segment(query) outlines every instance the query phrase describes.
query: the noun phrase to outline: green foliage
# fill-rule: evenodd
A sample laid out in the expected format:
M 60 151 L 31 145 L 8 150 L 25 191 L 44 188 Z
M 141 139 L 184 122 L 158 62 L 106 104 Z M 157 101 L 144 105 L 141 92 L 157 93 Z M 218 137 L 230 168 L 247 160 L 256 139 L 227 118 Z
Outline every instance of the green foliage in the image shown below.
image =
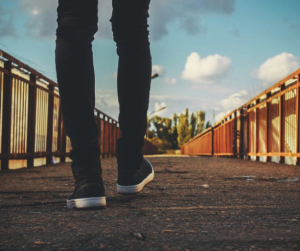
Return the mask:
M 159 140 L 159 147 L 160 147 L 165 150 L 170 149 L 178 149 L 177 136 L 177 131 L 176 127 L 172 125 L 173 123 L 172 119 L 168 118 L 164 118 L 159 116 L 155 116 L 151 118 L 151 121 L 155 128 L 156 135 L 153 135 L 153 138 L 158 138 Z
M 187 107 L 185 113 L 181 114 L 179 117 L 179 122 L 177 126 L 178 136 L 178 145 L 179 147 L 183 145 L 184 144 L 203 131 L 204 122 L 205 118 L 205 112 L 203 111 L 196 112 L 196 115 L 192 112 L 189 120 L 189 112 Z
M 200 134 L 203 130 L 204 128 L 205 116 L 205 112 L 203 111 L 198 111 L 196 114 L 196 122 L 195 135 L 196 135 Z
M 213 126 L 212 125 L 210 122 L 210 121 L 207 121 L 205 127 L 205 129 L 207 129 Z
M 177 139 L 179 148 L 182 145 L 191 139 L 191 131 L 189 123 L 188 114 L 188 109 L 186 109 L 186 113 L 179 116 L 179 121 L 177 127 L 178 135 Z
M 155 129 L 148 132 L 148 136 L 152 142 L 158 146 L 160 152 L 171 149 L 178 149 L 178 148 L 203 131 L 204 127 L 205 113 L 204 111 L 199 111 L 195 113 L 197 114 L 191 113 L 189 116 L 189 111 L 187 107 L 185 113 L 179 114 L 181 115 L 174 114 L 173 119 L 157 116 L 153 116 L 149 121 L 148 119 L 148 124 L 152 123 Z
M 189 132 L 192 139 L 195 135 L 196 131 L 195 132 L 196 126 L 196 118 L 194 114 L 195 113 L 191 113 L 190 119 Z

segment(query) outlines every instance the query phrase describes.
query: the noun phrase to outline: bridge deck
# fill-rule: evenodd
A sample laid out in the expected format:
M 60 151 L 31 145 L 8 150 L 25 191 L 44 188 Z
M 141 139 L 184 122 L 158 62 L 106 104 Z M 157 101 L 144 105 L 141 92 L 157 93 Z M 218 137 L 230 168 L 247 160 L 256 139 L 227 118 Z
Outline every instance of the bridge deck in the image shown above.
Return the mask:
M 280 164 L 262 163 L 225 158 L 155 156 L 147 158 L 153 163 L 156 171 L 155 181 L 147 186 L 140 195 L 126 196 L 116 194 L 116 159 L 102 159 L 107 197 L 107 209 L 89 211 L 67 210 L 65 200 L 74 188 L 69 162 L 50 166 L 0 172 L 0 250 L 276 250 L 300 250 L 300 166 L 289 166 Z M 134 237 L 131 233 L 140 233 L 144 240 Z M 208 188 L 201 187 L 208 183 Z

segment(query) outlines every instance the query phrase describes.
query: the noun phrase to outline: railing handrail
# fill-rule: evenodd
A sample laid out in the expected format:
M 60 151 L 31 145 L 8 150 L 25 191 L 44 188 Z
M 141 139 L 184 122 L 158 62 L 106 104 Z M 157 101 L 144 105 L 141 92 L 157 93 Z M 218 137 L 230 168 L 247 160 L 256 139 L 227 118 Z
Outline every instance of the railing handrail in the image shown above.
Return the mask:
M 108 115 L 97 108 L 94 109 L 97 113 L 98 114 L 100 115 L 101 114 L 105 117 L 106 117 L 111 120 L 115 123 L 118 124 L 119 122 Z
M 206 129 L 199 134 L 197 135 L 193 138 L 189 140 L 189 141 L 182 145 L 183 146 L 184 146 L 190 143 L 198 138 L 203 136 L 205 134 L 212 130 L 212 127 L 210 127 Z
M 215 123 L 214 126 L 215 126 L 222 123 L 227 118 L 232 114 L 238 111 L 240 111 L 244 108 L 246 108 L 247 109 L 249 105 L 253 103 L 254 101 L 259 100 L 259 98 L 265 95 L 268 95 L 273 90 L 285 84 L 285 82 L 293 77 L 298 76 L 296 75 L 300 74 L 300 68 L 298 69 L 273 85 L 267 89 L 258 94 L 254 97 L 248 101 L 244 104 L 239 107 L 228 113 Z M 297 83 L 294 83 L 292 86 Z M 276 93 L 272 94 L 275 95 L 275 94 Z M 271 95 L 270 97 L 272 97 Z
M 278 161 L 279 163 L 300 164 L 300 68 L 299 68 L 278 82 L 248 101 L 243 105 L 227 114 L 212 127 L 211 135 L 205 131 L 198 135 L 182 146 L 181 152 L 185 154 L 206 155 L 211 152 L 210 156 L 227 156 L 243 158 L 262 161 Z
M 30 74 L 29 73 L 36 75 L 38 78 L 39 79 L 45 80 L 48 84 L 53 85 L 53 86 L 58 88 L 58 84 L 41 73 L 14 57 L 0 49 L 0 58 L 4 61 L 3 59 L 10 61 L 15 64 L 14 67 L 15 68 L 16 68 L 20 71 L 26 74 Z
M 16 58 L 7 53 L 0 49 L 0 59 L 1 61 L 5 61 L 5 59 L 14 63 L 14 68 L 18 69 L 21 72 L 25 74 L 32 74 L 37 76 L 38 78 L 38 80 L 45 80 L 41 82 L 47 81 L 46 82 L 45 84 L 47 84 L 52 85 L 57 88 L 57 91 L 59 89 L 58 84 L 54 81 L 50 79 L 38 71 L 29 66 L 30 65 L 25 64 Z M 113 118 L 97 108 L 93 109 L 98 113 L 96 114 L 101 114 L 109 119 L 111 119 L 114 123 L 118 123 L 118 121 Z M 4 69 L 3 69 L 4 71 L 6 70 Z M 27 81 L 30 82 L 30 80 Z

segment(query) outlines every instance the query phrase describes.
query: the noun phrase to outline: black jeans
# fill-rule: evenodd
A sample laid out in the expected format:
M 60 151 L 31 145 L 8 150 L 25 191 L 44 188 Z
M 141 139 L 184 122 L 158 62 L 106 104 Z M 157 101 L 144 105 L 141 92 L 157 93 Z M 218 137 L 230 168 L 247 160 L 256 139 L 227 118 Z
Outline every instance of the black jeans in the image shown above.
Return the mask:
M 61 100 L 61 106 L 66 134 L 70 137 L 72 148 L 70 154 L 72 169 L 75 179 L 83 178 L 91 174 L 101 173 L 100 150 L 98 139 L 98 129 L 94 118 L 95 96 L 95 83 L 92 48 L 92 42 L 97 29 L 98 15 L 98 0 L 59 0 L 56 38 L 56 64 L 57 78 Z M 147 127 L 147 114 L 151 81 L 151 55 L 149 46 L 147 18 L 150 0 L 112 0 L 113 10 L 111 21 L 113 34 L 117 47 L 117 53 L 119 57 L 117 85 L 119 105 L 119 124 L 121 131 L 121 136 L 117 141 L 117 161 L 135 164 L 141 163 L 143 156 L 141 151 Z

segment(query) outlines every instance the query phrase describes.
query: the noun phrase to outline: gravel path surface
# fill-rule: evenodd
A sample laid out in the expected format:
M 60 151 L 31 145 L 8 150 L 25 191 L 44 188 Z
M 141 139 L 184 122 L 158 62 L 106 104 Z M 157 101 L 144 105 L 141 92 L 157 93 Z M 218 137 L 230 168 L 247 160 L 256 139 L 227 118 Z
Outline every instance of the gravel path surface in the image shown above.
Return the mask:
M 280 164 L 255 162 L 226 158 L 154 156 L 148 157 L 155 169 L 155 179 L 138 195 L 120 195 L 116 193 L 116 158 L 102 159 L 103 173 L 107 197 L 107 208 L 100 210 L 67 210 L 66 199 L 73 191 L 73 181 L 69 162 L 48 166 L 0 172 L 0 250 L 168 250 L 300 250 L 300 167 Z

